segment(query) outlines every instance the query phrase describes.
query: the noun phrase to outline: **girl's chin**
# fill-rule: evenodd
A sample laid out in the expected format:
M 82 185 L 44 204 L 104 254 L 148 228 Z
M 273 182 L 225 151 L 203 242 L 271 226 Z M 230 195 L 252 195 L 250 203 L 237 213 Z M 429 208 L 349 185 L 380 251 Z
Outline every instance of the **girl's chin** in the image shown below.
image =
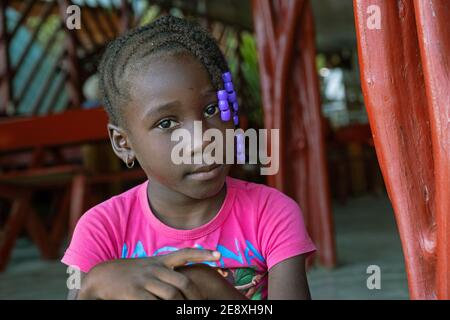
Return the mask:
M 190 185 L 189 190 L 186 190 L 186 195 L 192 198 L 200 200 L 209 198 L 217 195 L 222 189 L 224 187 L 226 174 L 225 176 L 221 176 L 216 179 L 212 180 L 203 181 L 197 182 L 190 182 L 189 185 Z

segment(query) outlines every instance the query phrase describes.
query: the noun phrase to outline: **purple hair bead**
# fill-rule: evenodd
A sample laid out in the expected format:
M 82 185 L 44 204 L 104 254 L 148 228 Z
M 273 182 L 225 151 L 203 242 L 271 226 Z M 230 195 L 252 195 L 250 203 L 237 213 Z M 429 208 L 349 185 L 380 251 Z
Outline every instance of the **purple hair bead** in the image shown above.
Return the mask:
M 217 92 L 217 98 L 220 100 L 227 100 L 228 98 L 228 94 L 226 90 L 221 90 Z
M 234 87 L 232 82 L 226 82 L 224 86 L 226 91 L 229 93 L 234 91 Z
M 229 104 L 227 100 L 219 100 L 218 105 L 220 110 L 223 111 L 229 110 Z
M 237 153 L 237 163 L 240 164 L 245 164 L 245 154 L 243 153 Z
M 224 121 L 229 121 L 231 118 L 231 114 L 230 110 L 224 110 L 226 111 L 221 111 L 221 119 Z
M 230 92 L 232 93 L 228 93 L 228 101 L 232 103 L 236 102 L 237 100 L 237 99 L 235 91 Z
M 243 135 L 239 133 L 239 134 L 236 135 L 237 152 L 240 153 L 238 152 L 243 152 L 244 140 L 244 139 Z
M 222 74 L 222 79 L 224 83 L 224 90 L 218 90 L 217 95 L 219 102 L 219 108 L 221 111 L 221 119 L 224 121 L 229 121 L 232 117 L 231 111 L 230 109 L 232 105 L 233 111 L 233 123 L 238 126 L 239 120 L 237 113 L 239 107 L 238 106 L 236 93 L 234 90 L 234 86 L 232 82 L 232 75 L 229 71 Z
M 236 151 L 237 163 L 240 164 L 244 164 L 245 162 L 245 155 L 244 148 L 245 150 L 244 138 L 242 134 L 240 133 L 236 135 Z
M 239 123 L 239 117 L 236 115 L 233 116 L 234 125 L 236 125 L 236 127 Z
M 244 150 L 244 143 L 239 141 L 237 141 L 237 151 L 238 153 L 242 153 Z
M 230 72 L 226 72 L 222 74 L 222 78 L 224 82 L 224 83 L 231 82 L 232 80 L 231 74 Z

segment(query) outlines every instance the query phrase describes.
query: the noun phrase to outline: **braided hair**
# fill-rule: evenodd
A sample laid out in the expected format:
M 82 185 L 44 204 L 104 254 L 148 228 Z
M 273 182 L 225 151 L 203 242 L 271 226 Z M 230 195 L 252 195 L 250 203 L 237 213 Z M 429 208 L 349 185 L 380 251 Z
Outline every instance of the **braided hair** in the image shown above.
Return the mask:
M 121 109 L 129 98 L 130 84 L 127 76 L 131 70 L 137 69 L 144 58 L 156 56 L 163 54 L 175 54 L 181 52 L 188 52 L 201 62 L 209 75 L 213 87 L 217 90 L 223 89 L 222 74 L 228 70 L 228 65 L 217 43 L 208 32 L 196 23 L 169 15 L 161 17 L 151 23 L 138 28 L 127 33 L 109 43 L 102 57 L 99 67 L 99 85 L 103 98 L 104 105 L 111 122 L 117 126 L 121 121 Z

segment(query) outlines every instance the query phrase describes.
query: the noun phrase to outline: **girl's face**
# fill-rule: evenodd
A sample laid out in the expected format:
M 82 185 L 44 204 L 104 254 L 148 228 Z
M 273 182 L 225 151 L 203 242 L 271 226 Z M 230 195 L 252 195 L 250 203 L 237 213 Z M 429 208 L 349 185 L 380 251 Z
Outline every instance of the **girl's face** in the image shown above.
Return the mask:
M 174 130 L 182 128 L 189 130 L 193 146 L 194 138 L 194 121 L 202 121 L 202 131 L 212 128 L 220 130 L 225 138 L 225 130 L 234 128 L 232 121 L 226 122 L 221 121 L 220 112 L 217 103 L 216 90 L 213 88 L 207 72 L 201 63 L 188 53 L 181 53 L 164 56 L 150 57 L 147 63 L 143 63 L 133 72 L 129 72 L 130 102 L 121 112 L 124 128 L 115 127 L 110 124 L 110 134 L 114 149 L 117 155 L 126 161 L 127 157 L 137 159 L 150 181 L 155 181 L 169 189 L 195 199 L 203 199 L 216 195 L 222 188 L 230 167 L 224 164 L 212 170 L 211 166 L 193 164 L 193 156 L 198 152 L 202 152 L 210 142 L 199 143 L 200 147 L 192 150 L 191 164 L 174 164 L 171 158 L 172 149 L 180 141 L 171 141 L 171 135 Z M 194 171 L 210 171 L 195 174 Z

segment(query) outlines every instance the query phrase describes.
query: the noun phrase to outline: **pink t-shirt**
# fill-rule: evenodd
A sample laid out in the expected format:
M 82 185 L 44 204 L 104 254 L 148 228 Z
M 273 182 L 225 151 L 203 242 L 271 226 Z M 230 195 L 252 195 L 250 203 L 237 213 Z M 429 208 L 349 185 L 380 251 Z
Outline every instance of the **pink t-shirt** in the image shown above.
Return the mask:
M 220 210 L 212 220 L 202 226 L 189 230 L 176 229 L 162 223 L 152 212 L 148 202 L 147 191 L 148 181 L 141 184 L 94 207 L 86 212 L 78 222 L 70 244 L 62 260 L 64 264 L 78 267 L 81 271 L 86 272 L 99 263 L 114 259 L 143 257 L 160 255 L 188 247 L 221 251 L 222 257 L 218 262 L 205 262 L 212 266 L 238 289 L 252 299 L 267 299 L 267 271 L 277 263 L 294 256 L 315 251 L 315 247 L 306 230 L 299 206 L 290 198 L 273 188 L 232 178 L 226 177 L 227 191 L 225 200 Z

